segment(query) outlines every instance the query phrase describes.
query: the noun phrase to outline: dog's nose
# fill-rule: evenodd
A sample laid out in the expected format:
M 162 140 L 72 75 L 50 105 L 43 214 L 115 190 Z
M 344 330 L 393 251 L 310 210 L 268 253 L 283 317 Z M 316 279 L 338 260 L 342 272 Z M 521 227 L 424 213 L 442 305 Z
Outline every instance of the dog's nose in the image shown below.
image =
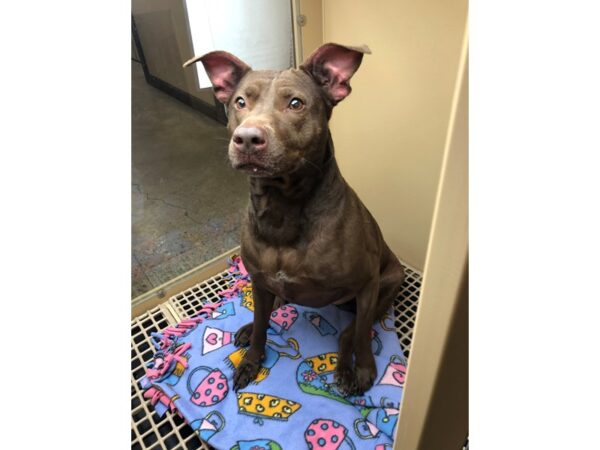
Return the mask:
M 232 138 L 235 148 L 239 151 L 250 153 L 264 150 L 266 147 L 266 133 L 264 129 L 257 127 L 238 127 L 233 134 Z

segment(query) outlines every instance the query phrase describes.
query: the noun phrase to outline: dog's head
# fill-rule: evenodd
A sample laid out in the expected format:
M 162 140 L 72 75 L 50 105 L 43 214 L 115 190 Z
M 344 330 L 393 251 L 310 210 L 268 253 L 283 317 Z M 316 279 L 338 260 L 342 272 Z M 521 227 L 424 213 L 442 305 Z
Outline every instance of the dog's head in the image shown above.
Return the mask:
M 271 177 L 282 176 L 293 172 L 306 165 L 318 165 L 322 160 L 328 133 L 328 122 L 333 107 L 351 93 L 349 82 L 361 63 L 363 54 L 371 52 L 367 47 L 349 47 L 331 43 L 322 46 L 312 53 L 299 69 L 290 69 L 282 71 L 254 71 L 245 63 L 227 52 L 216 51 L 191 59 L 183 67 L 201 61 L 211 81 L 216 98 L 228 107 L 228 128 L 232 135 L 228 151 L 232 166 L 253 176 Z

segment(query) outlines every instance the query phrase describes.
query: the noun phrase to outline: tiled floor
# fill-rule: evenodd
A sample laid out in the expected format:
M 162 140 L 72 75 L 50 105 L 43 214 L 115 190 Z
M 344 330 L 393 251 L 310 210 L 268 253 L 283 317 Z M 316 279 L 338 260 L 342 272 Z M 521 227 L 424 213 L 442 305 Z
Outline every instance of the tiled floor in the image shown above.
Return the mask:
M 146 83 L 141 66 L 132 60 L 132 298 L 142 294 L 238 245 L 240 220 L 248 198 L 246 177 L 230 168 L 227 158 L 227 132 L 225 127 Z

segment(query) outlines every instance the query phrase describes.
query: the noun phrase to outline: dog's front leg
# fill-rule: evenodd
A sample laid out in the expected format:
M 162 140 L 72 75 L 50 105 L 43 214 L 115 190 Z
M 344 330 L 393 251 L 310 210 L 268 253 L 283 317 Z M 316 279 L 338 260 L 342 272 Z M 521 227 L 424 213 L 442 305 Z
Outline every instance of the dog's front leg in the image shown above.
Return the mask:
M 355 327 L 353 343 L 355 360 L 354 379 L 351 385 L 354 391 L 353 394 L 360 395 L 372 387 L 377 374 L 377 372 L 371 344 L 371 332 L 374 321 L 375 312 L 377 304 L 379 289 L 379 276 L 372 279 L 361 291 L 357 296 L 357 310 L 355 322 Z
M 234 342 L 235 347 L 245 347 L 249 345 L 251 341 L 252 332 L 253 326 L 253 322 L 250 322 L 239 328 L 235 335 Z M 286 304 L 280 297 L 276 297 L 273 306 L 273 311 L 277 310 L 277 309 Z
M 245 356 L 236 370 L 233 377 L 235 391 L 246 387 L 251 381 L 255 380 L 261 367 L 261 363 L 264 357 L 267 330 L 270 316 L 272 311 L 275 295 L 264 289 L 255 283 L 253 286 L 254 316 L 250 346 Z

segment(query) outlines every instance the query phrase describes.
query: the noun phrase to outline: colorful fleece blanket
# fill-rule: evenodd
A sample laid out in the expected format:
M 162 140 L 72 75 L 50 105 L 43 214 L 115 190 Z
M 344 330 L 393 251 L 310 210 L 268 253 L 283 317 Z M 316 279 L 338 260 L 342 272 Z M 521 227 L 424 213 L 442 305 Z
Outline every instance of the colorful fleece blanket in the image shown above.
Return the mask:
M 169 410 L 182 416 L 202 439 L 216 449 L 237 450 L 276 450 L 311 449 L 328 450 L 365 449 L 384 450 L 392 447 L 406 369 L 406 361 L 394 329 L 393 310 L 373 328 L 371 337 L 378 373 L 374 386 L 362 396 L 344 396 L 337 388 L 334 377 L 336 367 L 339 335 L 352 320 L 354 314 L 333 305 L 317 309 L 291 304 L 284 305 L 272 313 L 268 335 L 265 359 L 256 381 L 237 393 L 232 390 L 233 371 L 243 359 L 246 349 L 233 346 L 234 333 L 253 318 L 252 288 L 249 277 L 240 258 L 236 257 L 230 263 L 231 288 L 221 293 L 223 299 L 217 303 L 206 303 L 196 316 L 152 335 L 157 350 L 140 385 L 160 416 Z

